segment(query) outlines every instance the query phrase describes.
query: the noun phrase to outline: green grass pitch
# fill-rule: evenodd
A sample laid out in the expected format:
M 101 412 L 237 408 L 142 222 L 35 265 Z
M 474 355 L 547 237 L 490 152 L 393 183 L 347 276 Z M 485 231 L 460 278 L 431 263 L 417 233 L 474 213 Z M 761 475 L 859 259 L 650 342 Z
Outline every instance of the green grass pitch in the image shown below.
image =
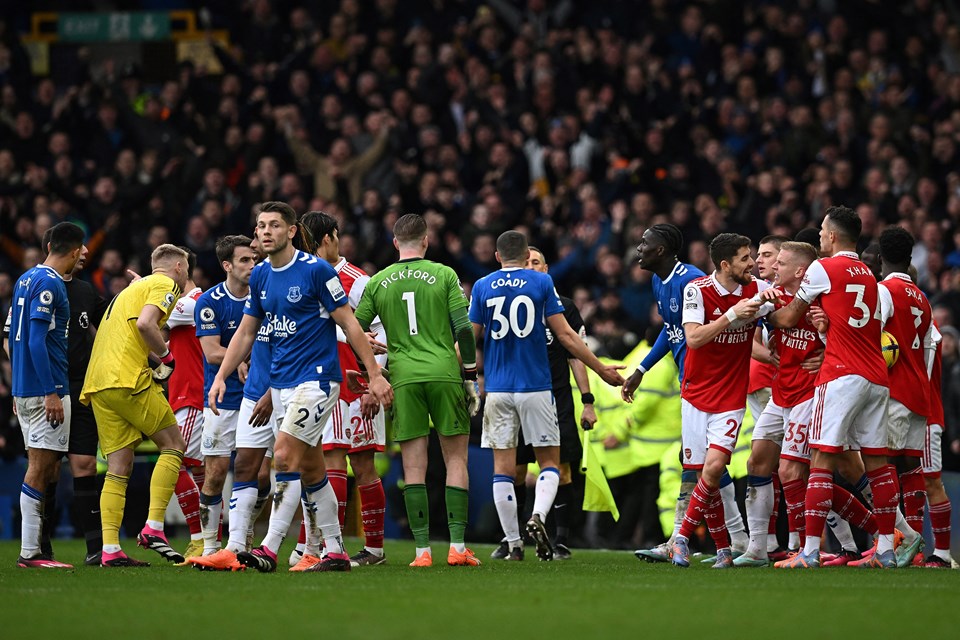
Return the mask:
M 0 638 L 127 639 L 353 638 L 372 639 L 492 638 L 553 639 L 708 637 L 712 638 L 956 638 L 960 587 L 960 571 L 912 569 L 889 571 L 842 569 L 787 571 L 768 569 L 711 570 L 698 562 L 688 570 L 640 562 L 628 552 L 575 551 L 572 561 L 539 563 L 531 551 L 522 564 L 488 560 L 492 546 L 478 545 L 474 550 L 483 561 L 482 568 L 446 567 L 446 545 L 434 543 L 435 566 L 426 570 L 407 567 L 414 550 L 411 542 L 387 542 L 389 564 L 340 574 L 289 574 L 284 563 L 276 575 L 211 573 L 168 565 L 130 540 L 124 546 L 134 556 L 154 563 L 151 568 L 112 570 L 81 566 L 70 572 L 16 569 L 17 543 L 0 542 Z M 82 541 L 56 541 L 57 559 L 72 561 L 83 558 Z M 358 540 L 349 540 L 349 549 L 359 549 Z

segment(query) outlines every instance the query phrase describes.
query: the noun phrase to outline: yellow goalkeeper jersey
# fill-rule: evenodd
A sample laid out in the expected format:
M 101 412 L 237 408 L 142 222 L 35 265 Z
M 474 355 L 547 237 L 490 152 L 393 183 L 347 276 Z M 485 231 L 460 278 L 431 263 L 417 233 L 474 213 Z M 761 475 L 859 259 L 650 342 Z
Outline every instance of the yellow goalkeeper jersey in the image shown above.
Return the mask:
M 158 326 L 163 327 L 181 295 L 181 290 L 171 278 L 162 274 L 153 274 L 133 283 L 117 295 L 110 304 L 98 329 L 80 398 L 81 402 L 88 405 L 90 394 L 106 389 L 125 388 L 139 390 L 147 387 L 152 379 L 148 359 L 149 350 L 136 325 L 137 319 L 146 305 L 154 305 L 162 311 Z

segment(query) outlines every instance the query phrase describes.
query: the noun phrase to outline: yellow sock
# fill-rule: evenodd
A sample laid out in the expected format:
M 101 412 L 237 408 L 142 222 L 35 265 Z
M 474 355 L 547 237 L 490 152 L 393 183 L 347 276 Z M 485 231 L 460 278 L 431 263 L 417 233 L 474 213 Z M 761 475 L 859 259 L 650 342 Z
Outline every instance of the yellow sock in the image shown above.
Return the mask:
M 116 475 L 108 472 L 106 473 L 103 487 L 100 498 L 100 504 L 102 528 L 103 544 L 119 546 L 119 531 L 124 511 L 128 477 Z
M 150 502 L 147 520 L 163 522 L 167 506 L 173 493 L 179 475 L 179 471 L 183 461 L 183 452 L 171 449 L 166 449 L 161 451 L 151 477 L 150 488 Z

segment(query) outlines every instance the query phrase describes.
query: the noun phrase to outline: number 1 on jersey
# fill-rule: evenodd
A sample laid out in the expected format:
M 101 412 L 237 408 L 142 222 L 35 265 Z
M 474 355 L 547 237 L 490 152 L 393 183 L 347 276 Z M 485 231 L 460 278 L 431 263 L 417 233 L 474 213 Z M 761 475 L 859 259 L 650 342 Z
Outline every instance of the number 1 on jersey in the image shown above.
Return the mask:
M 416 316 L 415 301 L 415 293 L 412 291 L 407 291 L 402 294 L 401 298 L 406 303 L 407 311 L 407 315 L 410 335 L 418 335 L 418 328 Z

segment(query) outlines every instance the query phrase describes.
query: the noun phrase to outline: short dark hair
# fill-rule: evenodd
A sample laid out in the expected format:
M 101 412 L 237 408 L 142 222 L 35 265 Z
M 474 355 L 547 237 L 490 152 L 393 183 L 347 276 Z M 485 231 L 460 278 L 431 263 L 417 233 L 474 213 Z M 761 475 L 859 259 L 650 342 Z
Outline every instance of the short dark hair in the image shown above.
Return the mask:
M 62 256 L 81 247 L 83 244 L 85 233 L 83 229 L 74 223 L 68 222 L 62 222 L 48 229 L 44 236 L 43 248 L 45 252 L 48 244 L 50 254 Z
M 915 242 L 913 236 L 900 226 L 892 226 L 887 228 L 880 234 L 879 241 L 880 257 L 885 264 L 901 266 L 911 263 L 912 252 Z
M 844 237 L 849 242 L 854 243 L 858 241 L 862 230 L 862 223 L 858 215 L 853 209 L 843 206 L 832 206 L 827 209 L 826 215 L 830 220 L 829 225 L 833 231 Z
M 332 236 L 335 232 L 339 232 L 339 224 L 336 218 L 322 211 L 310 211 L 301 216 L 299 223 L 301 231 L 301 241 L 304 246 L 303 250 L 311 254 L 315 253 L 323 238 L 327 236 Z
M 809 228 L 805 228 L 796 233 L 794 240 L 796 242 L 803 242 L 811 245 L 818 249 L 820 245 L 819 232 L 817 229 Z
M 512 262 L 524 259 L 529 250 L 529 246 L 525 235 L 515 230 L 509 230 L 504 232 L 497 238 L 496 245 L 496 249 L 499 254 L 502 262 Z
M 229 235 L 216 240 L 215 250 L 218 261 L 223 262 L 229 262 L 233 260 L 235 249 L 238 247 L 244 247 L 249 248 L 252 242 L 250 238 L 244 235 Z
M 274 212 L 279 213 L 286 224 L 291 225 L 295 225 L 297 222 L 297 217 L 296 213 L 292 207 L 286 203 L 278 201 L 268 201 L 261 204 L 260 209 L 260 213 Z
M 743 247 L 749 247 L 751 242 L 748 237 L 733 233 L 721 233 L 716 236 L 710 244 L 709 251 L 711 259 L 718 270 L 722 261 L 732 262 L 739 250 Z
M 779 250 L 784 242 L 790 241 L 788 237 L 781 235 L 775 235 L 768 235 L 764 237 L 760 240 L 759 245 L 768 244 L 772 244 Z
M 400 217 L 394 225 L 393 232 L 396 241 L 400 244 L 408 244 L 418 242 L 424 238 L 427 234 L 427 225 L 425 219 L 419 214 L 408 213 Z
M 179 246 L 178 248 L 182 250 L 186 254 L 187 260 L 187 276 L 189 280 L 193 279 L 194 271 L 197 265 L 197 257 L 196 253 L 186 246 Z
M 662 244 L 669 254 L 675 257 L 678 255 L 683 245 L 683 236 L 681 230 L 675 225 L 668 223 L 659 223 L 650 227 L 650 230 L 661 238 Z
M 546 263 L 546 259 L 542 250 L 532 245 L 528 245 L 528 248 L 530 252 L 536 252 L 541 255 L 542 261 L 545 265 Z

